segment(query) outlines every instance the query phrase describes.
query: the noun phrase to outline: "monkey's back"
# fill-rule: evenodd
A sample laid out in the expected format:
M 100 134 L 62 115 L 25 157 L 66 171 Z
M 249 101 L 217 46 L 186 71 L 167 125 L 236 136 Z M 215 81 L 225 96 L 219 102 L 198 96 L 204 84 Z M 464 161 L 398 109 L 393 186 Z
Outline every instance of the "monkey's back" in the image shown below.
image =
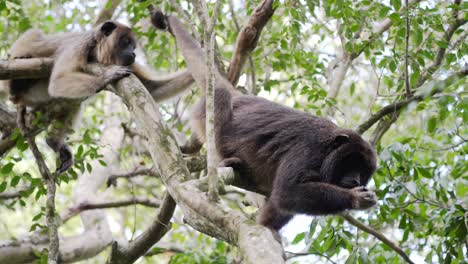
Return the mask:
M 310 158 L 310 162 L 316 162 L 310 165 L 319 171 L 322 161 L 326 154 L 328 143 L 332 141 L 334 134 L 339 128 L 329 120 L 308 114 L 267 100 L 259 97 L 242 95 L 232 97 L 233 111 L 233 116 L 229 123 L 225 125 L 224 133 L 220 139 L 221 145 L 221 154 L 224 158 L 235 157 L 239 158 L 245 162 L 246 168 L 242 173 L 252 181 L 257 192 L 269 194 L 279 165 L 285 160 L 289 160 L 300 154 Z

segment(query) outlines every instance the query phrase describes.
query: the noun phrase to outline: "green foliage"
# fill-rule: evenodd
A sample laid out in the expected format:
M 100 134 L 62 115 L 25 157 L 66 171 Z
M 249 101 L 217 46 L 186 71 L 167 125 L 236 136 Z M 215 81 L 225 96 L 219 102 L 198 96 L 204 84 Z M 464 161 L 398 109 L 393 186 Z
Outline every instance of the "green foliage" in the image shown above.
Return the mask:
M 354 128 L 368 119 L 370 114 L 405 97 L 406 8 L 403 1 L 286 0 L 274 2 L 277 9 L 271 21 L 267 24 L 251 57 L 253 64 L 246 63 L 239 85 L 251 88 L 252 72 L 255 73 L 255 92 L 269 99 L 313 114 L 325 116 L 329 108 L 337 110 L 335 115 L 327 116 L 343 127 Z M 376 191 L 379 201 L 378 206 L 371 210 L 353 215 L 365 224 L 379 231 L 397 244 L 417 263 L 467 263 L 468 131 L 468 84 L 465 78 L 444 88 L 442 93 L 410 105 L 404 110 L 378 143 L 379 168 L 369 186 Z M 410 88 L 416 91 L 425 83 L 441 80 L 465 67 L 468 50 L 466 39 L 466 24 L 457 30 L 449 41 L 446 37 L 447 28 L 454 22 L 453 11 L 457 9 L 467 17 L 467 2 L 458 7 L 451 1 L 436 0 L 414 4 L 409 8 L 410 23 L 408 56 Z M 402 263 L 402 259 L 392 248 L 338 217 L 314 217 L 305 229 L 296 228 L 284 242 L 310 254 L 304 258 L 311 263 L 323 263 L 329 259 L 337 263 Z M 5 220 L 0 231 L 8 236 L 29 227 L 30 233 L 44 229 L 44 203 L 46 191 L 26 142 L 17 130 L 9 136 L 16 141 L 15 149 L 0 159 L 0 194 L 18 190 L 21 197 L 0 201 L 0 218 Z M 4 57 L 9 46 L 21 33 L 31 27 L 38 27 L 46 32 L 77 31 L 91 28 L 98 8 L 95 1 L 38 1 L 0 0 L 0 55 Z M 58 211 L 71 207 L 73 189 L 80 174 L 96 172 L 96 164 L 113 169 L 114 164 L 106 164 L 100 150 L 106 147 L 98 144 L 107 114 L 106 103 L 101 95 L 90 100 L 83 112 L 83 125 L 71 135 L 75 163 L 72 169 L 59 176 Z M 160 72 L 170 72 L 183 68 L 185 64 L 170 34 L 148 28 L 148 4 L 153 3 L 169 13 L 180 16 L 169 1 L 147 1 L 127 0 L 118 8 L 119 19 L 132 25 L 150 65 Z M 142 259 L 141 263 L 158 263 L 163 260 L 172 263 L 231 263 L 239 254 L 233 247 L 190 229 L 181 221 L 182 215 L 177 211 L 171 231 L 160 242 L 178 245 L 185 252 L 168 256 L 163 246 L 151 249 L 156 256 Z M 238 34 L 235 19 L 242 28 L 259 1 L 234 1 L 234 17 L 225 1 L 216 28 L 218 52 L 225 69 L 233 53 Z M 146 229 L 151 223 L 155 209 L 135 205 L 130 207 L 107 210 L 110 219 L 122 230 L 123 238 L 128 239 Z M 105 190 L 110 199 L 124 199 L 132 195 L 159 199 L 165 188 L 157 177 L 138 177 L 131 181 L 119 180 L 114 188 Z M 185 117 L 190 107 L 199 97 L 199 92 L 194 90 L 182 97 L 161 105 L 162 116 L 175 131 L 189 136 L 190 129 Z M 145 144 L 137 139 L 128 137 L 118 154 L 122 171 L 153 165 L 153 161 L 146 155 Z M 336 98 L 331 98 L 329 92 L 331 82 L 340 76 L 328 75 L 342 63 L 342 53 L 353 59 Z M 197 31 L 202 33 L 203 28 L 190 1 L 176 0 Z M 55 156 L 44 143 L 44 136 L 39 134 L 37 141 L 49 167 L 54 168 Z M 60 229 L 65 235 L 74 235 L 82 228 L 76 217 Z M 240 197 L 235 195 L 235 202 L 229 201 L 229 206 L 252 213 L 253 209 L 239 205 Z M 374 30 L 388 18 L 392 25 L 381 34 Z M 122 110 L 121 119 L 136 131 L 126 110 Z M 37 252 L 37 263 L 47 263 L 47 251 Z M 90 263 L 103 263 L 107 255 L 103 254 L 94 258 Z M 364 135 L 368 140 L 375 137 L 375 125 Z M 442 49 L 445 54 L 440 62 L 436 61 Z M 34 122 L 39 125 L 43 117 L 39 114 Z M 292 260 L 301 263 L 301 257 Z

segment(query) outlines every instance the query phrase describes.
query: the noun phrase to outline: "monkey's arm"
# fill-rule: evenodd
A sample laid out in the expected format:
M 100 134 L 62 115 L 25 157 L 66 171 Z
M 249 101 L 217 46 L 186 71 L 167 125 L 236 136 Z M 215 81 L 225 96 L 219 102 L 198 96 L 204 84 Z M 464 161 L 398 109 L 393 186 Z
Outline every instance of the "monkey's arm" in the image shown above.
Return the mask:
M 129 70 L 123 67 L 117 66 L 113 66 L 107 70 L 102 76 L 95 76 L 77 71 L 52 73 L 52 75 L 48 90 L 50 97 L 67 98 L 83 98 L 88 97 L 103 89 L 107 85 L 130 74 Z
M 311 156 L 304 152 L 304 158 L 293 157 L 293 150 L 290 156 L 278 169 L 274 182 L 272 194 L 270 198 L 272 202 L 284 210 L 298 213 L 313 214 L 331 214 L 338 213 L 347 209 L 367 209 L 376 204 L 374 193 L 362 186 L 351 189 L 347 189 L 325 182 L 320 182 L 320 177 L 317 172 L 310 168 L 307 157 Z
M 194 81 L 194 80 L 191 74 L 188 70 L 181 70 L 171 74 L 165 76 L 161 78 L 154 78 L 159 75 L 154 72 L 149 68 L 139 64 L 135 63 L 130 66 L 130 68 L 132 71 L 139 79 L 148 90 L 154 98 L 161 101 L 170 98 L 187 89 Z
M 309 182 L 294 185 L 282 186 L 277 190 L 280 194 L 275 194 L 276 199 L 275 201 L 281 209 L 298 213 L 313 215 L 335 214 L 343 211 L 347 209 L 365 209 L 375 205 L 375 199 L 373 194 L 364 187 L 357 187 L 353 189 L 345 189 L 331 184 L 318 182 Z M 272 199 L 274 199 L 273 194 L 272 195 Z

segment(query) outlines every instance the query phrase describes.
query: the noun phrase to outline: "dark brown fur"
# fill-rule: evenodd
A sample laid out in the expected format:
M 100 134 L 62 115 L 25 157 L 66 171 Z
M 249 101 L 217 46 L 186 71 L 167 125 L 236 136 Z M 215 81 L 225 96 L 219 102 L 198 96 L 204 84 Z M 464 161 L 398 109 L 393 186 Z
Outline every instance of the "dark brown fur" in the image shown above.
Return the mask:
M 335 214 L 347 209 L 366 209 L 376 204 L 375 195 L 364 187 L 376 169 L 376 155 L 370 144 L 354 131 L 338 127 L 331 121 L 286 107 L 259 97 L 243 95 L 235 91 L 229 83 L 218 73 L 215 94 L 215 130 L 217 150 L 223 160 L 223 165 L 228 165 L 240 172 L 241 180 L 240 185 L 245 189 L 266 195 L 268 199 L 260 214 L 258 222 L 277 231 L 289 221 L 293 214 L 301 213 L 310 215 Z M 200 86 L 203 87 L 206 68 L 200 48 L 175 17 L 168 17 L 167 22 L 185 58 L 189 69 Z M 204 106 L 204 98 L 194 111 L 195 129 L 201 140 L 204 140 L 203 129 L 205 123 Z M 161 18 L 152 18 L 158 22 L 157 26 L 161 27 Z M 153 14 L 160 17 L 163 14 Z

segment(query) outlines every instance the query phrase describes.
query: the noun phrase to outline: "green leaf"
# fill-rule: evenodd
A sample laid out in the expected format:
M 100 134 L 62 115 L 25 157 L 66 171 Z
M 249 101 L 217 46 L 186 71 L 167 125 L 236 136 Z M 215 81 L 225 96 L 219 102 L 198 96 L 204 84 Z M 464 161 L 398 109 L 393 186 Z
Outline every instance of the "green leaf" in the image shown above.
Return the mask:
M 420 30 L 418 30 L 414 32 L 414 38 L 416 46 L 418 46 L 422 43 L 423 39 L 423 32 Z
M 11 163 L 9 163 L 2 167 L 1 173 L 5 175 L 10 173 L 12 170 L 15 164 L 10 162 Z
M 391 0 L 391 3 L 395 11 L 399 11 L 401 7 L 401 0 Z
M 389 64 L 389 68 L 391 72 L 395 72 L 395 71 L 397 67 L 396 63 L 393 59 Z
M 392 23 L 396 24 L 399 20 L 400 19 L 400 15 L 397 13 L 393 13 L 389 15 L 390 20 L 391 18 Z
M 437 118 L 434 116 L 430 118 L 429 119 L 427 123 L 427 131 L 432 134 L 435 131 L 437 123 Z
M 92 171 L 92 165 L 91 167 L 90 163 L 86 163 L 86 167 L 88 172 L 91 173 Z
M 5 181 L 1 183 L 0 186 L 0 193 L 5 191 L 7 186 L 7 184 Z
M 417 167 L 417 169 L 420 175 L 422 175 L 424 178 L 433 179 L 433 175 L 428 169 L 421 167 Z
M 83 138 L 83 143 L 86 144 L 90 144 L 92 141 L 92 139 L 90 135 L 89 130 L 88 130 L 84 133 Z
M 293 241 L 292 242 L 293 245 L 297 244 L 304 239 L 305 235 L 305 232 L 303 232 L 298 234 L 297 234 Z
M 76 159 L 80 159 L 82 156 L 84 149 L 82 145 L 81 144 L 78 148 L 77 153 L 76 151 L 75 157 Z
M 10 186 L 12 187 L 16 187 L 18 184 L 21 178 L 18 176 L 14 176 L 10 182 Z
M 442 41 L 437 41 L 436 43 L 440 48 L 444 48 L 444 49 L 448 48 L 449 44 L 446 40 L 440 40 Z

